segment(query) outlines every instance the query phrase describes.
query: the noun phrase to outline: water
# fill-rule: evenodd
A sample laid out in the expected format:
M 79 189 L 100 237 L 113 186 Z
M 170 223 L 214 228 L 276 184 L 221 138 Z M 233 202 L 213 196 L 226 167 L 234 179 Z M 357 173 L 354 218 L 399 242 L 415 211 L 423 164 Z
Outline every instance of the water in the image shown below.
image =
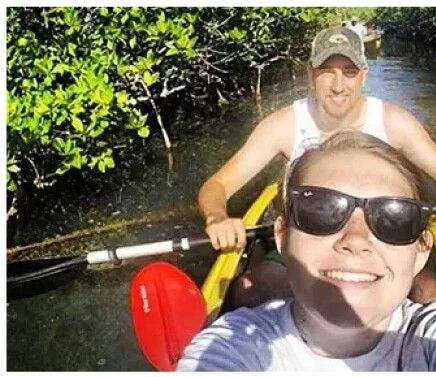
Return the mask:
M 130 315 L 129 284 L 144 261 L 135 261 L 122 268 L 103 271 L 89 271 L 76 280 L 54 291 L 30 298 L 9 302 L 7 309 L 7 371 L 142 371 L 153 370 L 143 356 L 136 341 Z M 199 235 L 203 233 L 203 224 L 195 206 L 195 197 L 202 182 L 237 150 L 259 118 L 305 95 L 307 84 L 303 68 L 294 81 L 290 80 L 289 72 L 284 68 L 274 70 L 270 85 L 264 87 L 262 109 L 257 108 L 250 98 L 237 101 L 237 108 L 217 119 L 207 121 L 207 127 L 198 127 L 197 132 L 178 136 L 174 154 L 174 174 L 168 174 L 166 156 L 157 152 L 154 162 L 145 169 L 139 166 L 131 172 L 125 185 L 105 188 L 96 196 L 93 211 L 84 206 L 81 210 L 85 221 L 93 220 L 92 212 L 105 211 L 107 216 L 134 217 L 146 209 L 168 212 L 181 203 L 187 205 L 175 214 L 134 231 L 134 241 L 150 242 L 184 234 Z M 377 59 L 369 61 L 370 69 L 364 89 L 365 93 L 402 106 L 414 114 L 436 140 L 436 77 L 433 71 L 435 53 L 428 49 L 419 49 L 384 42 L 382 53 Z M 183 268 L 200 285 L 216 255 L 208 247 L 184 255 L 165 257 Z M 230 212 L 240 215 L 258 192 L 282 170 L 279 159 L 266 173 L 257 178 L 230 201 Z M 56 211 L 45 219 L 46 224 L 53 224 L 60 215 Z M 65 204 L 65 212 L 73 218 L 78 215 Z

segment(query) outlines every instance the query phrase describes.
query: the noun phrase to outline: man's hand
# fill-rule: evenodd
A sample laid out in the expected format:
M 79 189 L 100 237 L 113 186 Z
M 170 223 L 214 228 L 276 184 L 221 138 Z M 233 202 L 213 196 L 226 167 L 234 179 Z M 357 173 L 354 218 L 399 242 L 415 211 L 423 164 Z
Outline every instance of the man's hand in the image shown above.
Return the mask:
M 246 233 L 245 226 L 242 219 L 225 217 L 218 218 L 211 216 L 207 220 L 206 232 L 211 240 L 212 245 L 215 250 L 223 250 L 236 247 L 239 248 L 243 248 L 246 243 Z

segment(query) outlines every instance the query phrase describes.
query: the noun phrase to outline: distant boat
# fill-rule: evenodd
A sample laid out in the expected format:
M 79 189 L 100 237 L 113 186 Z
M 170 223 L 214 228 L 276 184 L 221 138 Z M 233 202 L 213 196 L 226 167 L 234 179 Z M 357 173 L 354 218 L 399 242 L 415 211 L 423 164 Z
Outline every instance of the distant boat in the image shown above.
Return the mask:
M 370 33 L 372 34 L 364 35 L 363 39 L 365 50 L 366 55 L 371 56 L 377 56 L 379 52 L 381 45 L 381 35 L 377 33 Z

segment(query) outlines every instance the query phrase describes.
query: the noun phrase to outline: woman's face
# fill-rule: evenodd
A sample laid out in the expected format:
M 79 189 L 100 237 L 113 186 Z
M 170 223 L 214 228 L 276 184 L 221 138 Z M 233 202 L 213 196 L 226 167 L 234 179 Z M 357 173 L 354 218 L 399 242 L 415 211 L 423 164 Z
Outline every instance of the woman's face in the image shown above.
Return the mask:
M 368 328 L 379 328 L 407 296 L 410 290 L 413 278 L 425 264 L 431 247 L 432 240 L 430 235 L 426 234 L 427 243 L 417 241 L 412 244 L 399 246 L 385 243 L 376 238 L 367 225 L 362 208 L 356 208 L 345 226 L 335 234 L 323 236 L 309 234 L 292 227 L 287 228 L 278 226 L 278 245 L 286 261 L 291 283 L 296 300 L 304 312 L 326 324 L 336 325 L 342 328 L 357 328 L 363 325 Z M 396 196 L 413 198 L 412 189 L 407 180 L 397 169 L 383 159 L 362 151 L 347 151 L 325 156 L 311 164 L 305 174 L 301 185 L 319 186 L 336 190 L 358 197 L 367 198 L 382 196 Z

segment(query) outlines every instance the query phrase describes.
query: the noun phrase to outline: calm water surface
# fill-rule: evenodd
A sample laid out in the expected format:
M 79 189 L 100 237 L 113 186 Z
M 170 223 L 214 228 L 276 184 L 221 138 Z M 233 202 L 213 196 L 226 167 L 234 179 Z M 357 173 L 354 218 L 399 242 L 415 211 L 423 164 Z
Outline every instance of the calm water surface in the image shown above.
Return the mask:
M 80 278 L 56 290 L 30 298 L 7 302 L 7 371 L 142 371 L 153 370 L 143 356 L 137 344 L 132 326 L 129 304 L 129 284 L 144 261 L 134 261 L 121 268 L 104 271 L 89 271 Z M 225 114 L 221 118 L 208 121 L 207 127 L 199 128 L 198 132 L 179 137 L 174 152 L 174 166 L 172 174 L 168 175 L 166 158 L 163 153 L 146 169 L 136 168 L 131 172 L 127 186 L 110 188 L 101 193 L 101 208 L 114 216 L 135 215 L 145 209 L 170 211 L 175 204 L 186 203 L 186 210 L 165 220 L 150 224 L 136 231 L 135 238 L 144 242 L 151 242 L 175 236 L 203 234 L 203 224 L 195 206 L 195 197 L 202 182 L 236 151 L 248 135 L 259 118 L 305 95 L 307 88 L 304 70 L 292 82 L 287 69 L 275 70 L 271 85 L 264 87 L 262 109 L 257 108 L 250 99 L 238 100 L 237 108 Z M 385 43 L 382 53 L 377 59 L 369 61 L 370 69 L 364 89 L 365 93 L 400 105 L 413 113 L 427 128 L 436 140 L 436 81 L 434 73 L 435 54 L 427 49 L 418 50 L 411 47 Z M 169 259 L 182 267 L 198 284 L 202 282 L 214 259 L 214 252 L 207 248 L 182 256 L 174 256 Z M 265 173 L 256 179 L 231 200 L 230 209 L 233 214 L 241 214 L 257 193 L 282 170 L 279 161 Z M 78 216 L 67 208 L 66 216 Z M 55 222 L 48 216 L 45 220 L 46 224 Z

